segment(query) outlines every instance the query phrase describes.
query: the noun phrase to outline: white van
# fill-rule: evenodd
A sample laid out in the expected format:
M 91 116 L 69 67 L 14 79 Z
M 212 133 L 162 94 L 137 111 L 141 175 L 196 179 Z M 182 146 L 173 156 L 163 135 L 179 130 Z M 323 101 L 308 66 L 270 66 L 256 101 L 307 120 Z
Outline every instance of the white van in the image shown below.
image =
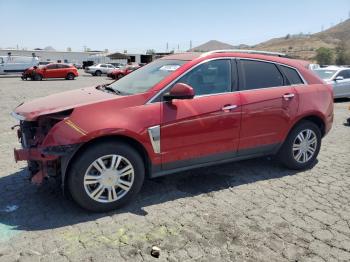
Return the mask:
M 3 74 L 17 74 L 22 73 L 26 69 L 33 66 L 37 66 L 39 63 L 39 61 L 38 57 L 32 56 L 33 57 L 19 56 L 15 56 L 10 55 L 6 56 L 0 56 L 0 75 Z

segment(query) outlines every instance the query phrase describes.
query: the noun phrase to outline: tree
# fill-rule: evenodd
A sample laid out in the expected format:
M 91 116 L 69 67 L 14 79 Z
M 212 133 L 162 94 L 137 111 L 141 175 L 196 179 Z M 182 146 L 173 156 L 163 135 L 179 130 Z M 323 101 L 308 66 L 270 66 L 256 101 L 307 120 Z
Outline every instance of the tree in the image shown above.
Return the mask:
M 350 53 L 346 47 L 346 45 L 344 41 L 341 41 L 336 48 L 336 64 L 339 65 L 349 65 L 350 63 Z
M 328 65 L 333 63 L 333 51 L 331 49 L 323 47 L 321 47 L 316 50 L 316 55 L 315 57 L 318 63 L 318 64 L 323 65 Z
M 153 49 L 148 49 L 146 52 L 146 54 L 151 55 L 155 54 L 157 52 Z
M 67 52 L 71 52 L 72 51 L 71 47 L 67 47 Z

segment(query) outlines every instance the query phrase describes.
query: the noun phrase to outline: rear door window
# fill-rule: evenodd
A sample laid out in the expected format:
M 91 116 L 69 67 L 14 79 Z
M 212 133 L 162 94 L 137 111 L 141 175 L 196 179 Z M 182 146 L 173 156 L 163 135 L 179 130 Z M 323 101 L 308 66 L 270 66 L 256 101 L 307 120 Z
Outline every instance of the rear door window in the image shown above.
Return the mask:
M 287 78 L 288 81 L 290 85 L 295 85 L 304 84 L 303 81 L 298 73 L 295 69 L 285 66 L 279 65 L 280 68 Z
M 284 80 L 282 75 L 274 63 L 258 61 L 250 60 L 240 60 L 241 65 L 243 73 L 243 85 L 242 89 L 247 90 L 265 88 L 281 86 L 285 85 L 284 84 Z
M 55 64 L 50 64 L 45 67 L 49 70 L 56 69 L 57 69 L 57 65 Z
M 69 68 L 69 66 L 64 64 L 58 64 L 58 66 L 57 64 L 58 68 Z

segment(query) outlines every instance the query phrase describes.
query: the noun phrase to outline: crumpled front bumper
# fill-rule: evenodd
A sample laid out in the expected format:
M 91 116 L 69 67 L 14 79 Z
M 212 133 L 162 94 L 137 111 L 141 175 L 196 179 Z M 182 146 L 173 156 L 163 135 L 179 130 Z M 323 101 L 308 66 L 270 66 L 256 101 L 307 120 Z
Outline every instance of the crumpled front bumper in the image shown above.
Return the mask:
M 76 150 L 80 145 L 81 144 L 71 144 L 73 145 L 68 145 L 56 146 L 41 148 L 28 148 L 14 149 L 14 157 L 16 162 L 21 161 L 51 161 L 56 160 L 60 157 L 68 154 Z
M 14 149 L 14 157 L 16 162 L 21 161 L 50 161 L 58 159 L 59 156 L 55 155 L 48 155 L 43 153 L 40 149 L 36 148 L 26 148 L 24 149 Z

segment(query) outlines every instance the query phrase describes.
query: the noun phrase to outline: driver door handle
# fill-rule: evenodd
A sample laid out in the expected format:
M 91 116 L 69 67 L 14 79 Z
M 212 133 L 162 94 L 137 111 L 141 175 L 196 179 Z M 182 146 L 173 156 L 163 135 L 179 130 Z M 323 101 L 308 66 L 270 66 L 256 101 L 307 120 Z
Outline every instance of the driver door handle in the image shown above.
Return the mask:
M 292 93 L 287 93 L 289 94 L 284 94 L 283 96 L 284 100 L 288 101 L 289 100 L 293 98 L 294 98 L 295 95 Z
M 237 105 L 224 105 L 226 106 L 222 107 L 222 111 L 229 111 L 234 109 L 238 107 Z

